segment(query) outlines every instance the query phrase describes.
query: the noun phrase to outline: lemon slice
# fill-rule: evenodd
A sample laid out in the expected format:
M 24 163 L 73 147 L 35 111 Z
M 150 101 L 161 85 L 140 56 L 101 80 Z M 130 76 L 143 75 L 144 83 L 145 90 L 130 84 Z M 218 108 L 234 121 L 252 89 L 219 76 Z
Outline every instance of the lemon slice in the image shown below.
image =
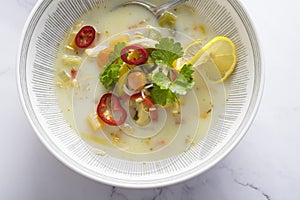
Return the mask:
M 200 65 L 204 70 L 206 74 L 210 80 L 218 82 L 222 82 L 226 80 L 231 74 L 234 70 L 237 62 L 236 48 L 233 42 L 229 38 L 221 36 L 217 36 L 210 41 L 192 57 L 189 63 L 194 64 Z
M 202 50 L 203 45 L 203 41 L 201 40 L 195 40 L 189 44 L 183 49 L 184 53 L 184 56 L 183 57 L 187 58 L 191 58 L 195 56 L 198 52 L 201 48 Z
M 194 41 L 188 44 L 183 50 L 184 53 L 182 57 L 174 61 L 172 65 L 177 71 L 180 71 L 184 64 L 186 63 L 196 55 L 200 48 L 201 49 L 203 46 L 203 41 L 201 40 L 194 40 Z

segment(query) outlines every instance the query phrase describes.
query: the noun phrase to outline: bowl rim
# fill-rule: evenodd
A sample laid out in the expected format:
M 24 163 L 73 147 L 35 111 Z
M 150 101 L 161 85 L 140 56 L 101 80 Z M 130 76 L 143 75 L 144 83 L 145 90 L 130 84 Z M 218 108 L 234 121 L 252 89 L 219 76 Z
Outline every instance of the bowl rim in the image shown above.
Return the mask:
M 265 78 L 265 71 L 263 63 L 263 59 L 260 45 L 262 45 L 253 22 L 249 15 L 249 13 L 243 3 L 239 0 L 227 0 L 230 4 L 234 3 L 240 6 L 240 10 L 248 22 L 248 27 L 245 26 L 247 33 L 252 32 L 254 39 L 249 38 L 251 43 L 251 45 L 254 41 L 257 48 L 255 53 L 258 60 L 258 68 L 261 73 L 256 74 L 254 82 L 258 82 L 256 92 L 251 97 L 250 103 L 244 119 L 238 129 L 240 134 L 235 134 L 218 152 L 210 157 L 207 161 L 205 166 L 200 169 L 198 166 L 179 175 L 172 176 L 161 180 L 143 182 L 146 184 L 136 184 L 130 180 L 122 182 L 109 176 L 105 179 L 101 179 L 99 176 L 95 176 L 86 170 L 84 166 L 80 166 L 60 149 L 58 147 L 51 145 L 40 133 L 40 128 L 32 118 L 30 106 L 26 101 L 25 95 L 25 91 L 22 85 L 20 72 L 21 68 L 22 51 L 27 31 L 37 11 L 45 0 L 38 0 L 27 19 L 22 31 L 17 60 L 16 75 L 19 97 L 23 110 L 35 133 L 51 154 L 53 154 L 55 158 L 64 164 L 64 165 L 82 175 L 95 181 L 114 186 L 126 188 L 137 188 L 141 189 L 168 186 L 182 182 L 197 176 L 212 168 L 214 166 L 221 160 L 227 156 L 237 145 L 245 135 L 254 120 L 259 108 L 263 94 Z M 237 13 L 236 8 L 232 6 Z M 254 87 L 251 89 L 254 91 Z

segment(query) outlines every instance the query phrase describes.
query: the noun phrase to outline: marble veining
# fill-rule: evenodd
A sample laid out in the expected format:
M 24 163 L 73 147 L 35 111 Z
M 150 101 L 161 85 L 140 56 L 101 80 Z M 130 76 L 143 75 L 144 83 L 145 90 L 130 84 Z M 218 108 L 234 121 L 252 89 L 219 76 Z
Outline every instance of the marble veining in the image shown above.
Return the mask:
M 243 187 L 246 187 L 252 189 L 257 192 L 259 193 L 267 199 L 265 200 L 271 200 L 271 197 L 263 191 L 260 187 L 256 186 L 251 183 L 246 182 L 242 182 L 235 174 L 235 170 L 231 169 L 227 166 L 226 165 L 225 163 L 221 163 L 221 164 L 219 168 L 219 169 L 223 169 L 228 171 L 231 175 L 232 179 L 234 182 L 235 183 Z
M 52 156 L 37 138 L 23 113 L 18 96 L 15 69 L 18 47 L 23 26 L 30 11 L 38 0 L 13 0 L 5 2 L 5 8 L 0 14 L 0 24 L 8 30 L 12 30 L 10 39 L 2 40 L 0 65 L 1 117 L 1 135 L 0 156 L 1 160 L 0 181 L 0 199 L 7 200 L 63 199 L 82 200 L 80 199 L 103 200 L 240 200 L 300 200 L 300 160 L 299 151 L 300 137 L 299 116 L 300 88 L 299 79 L 300 69 L 296 58 L 299 57 L 299 49 L 300 40 L 299 19 L 298 9 L 300 4 L 297 0 L 289 0 L 289 6 L 280 1 L 241 0 L 245 5 L 253 18 L 263 45 L 263 50 L 267 64 L 266 69 L 267 78 L 263 101 L 256 119 L 247 134 L 239 145 L 224 159 L 211 169 L 199 176 L 179 184 L 161 188 L 139 190 L 114 187 L 95 182 L 76 173 L 66 167 Z M 7 32 L 1 29 L 0 34 L 1 38 L 7 38 Z M 266 6 L 273 10 L 272 15 L 266 14 L 265 10 Z M 284 41 L 280 41 L 281 35 L 290 34 Z M 285 29 L 278 27 L 284 23 Z M 289 30 L 287 34 L 284 30 Z

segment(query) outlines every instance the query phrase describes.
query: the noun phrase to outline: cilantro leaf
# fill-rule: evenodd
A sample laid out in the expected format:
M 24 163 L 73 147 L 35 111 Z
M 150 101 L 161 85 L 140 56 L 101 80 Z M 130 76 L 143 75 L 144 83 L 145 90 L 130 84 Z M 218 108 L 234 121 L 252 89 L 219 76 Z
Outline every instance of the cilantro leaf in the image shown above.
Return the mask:
M 194 82 L 194 79 L 192 75 L 194 72 L 195 71 L 194 67 L 190 64 L 185 64 L 182 68 L 180 72 L 180 74 L 184 76 L 186 80 L 190 83 Z
M 113 51 L 109 54 L 109 58 L 112 63 L 114 61 L 118 58 L 120 58 L 121 50 L 126 47 L 126 43 L 124 42 L 118 42 L 115 46 Z
M 186 95 L 187 91 L 187 89 L 185 85 L 183 84 L 181 84 L 177 82 L 176 82 L 172 84 L 169 89 L 174 93 L 180 95 Z
M 106 89 L 108 89 L 110 87 L 115 85 L 118 81 L 120 74 L 120 70 L 121 66 L 120 64 L 112 63 L 107 65 L 106 65 L 104 69 L 103 73 L 100 74 L 100 80 Z
M 193 69 L 190 69 L 186 67 L 185 68 L 182 74 L 180 73 L 176 75 L 176 79 L 175 80 L 171 80 L 170 77 L 169 77 L 162 72 L 158 72 L 153 75 L 152 80 L 154 84 L 155 84 L 163 90 L 169 90 L 176 95 L 186 95 L 187 92 L 192 89 L 194 85 L 194 81 L 192 76 L 191 75 Z
M 177 96 L 169 89 L 162 89 L 157 85 L 155 83 L 151 91 L 150 96 L 154 103 L 157 104 L 164 106 L 167 104 L 171 104 L 175 102 L 177 100 Z
M 112 86 L 113 86 L 118 82 L 120 74 L 120 69 L 123 63 L 123 62 L 120 56 L 121 51 L 126 45 L 126 43 L 124 42 L 120 42 L 116 44 L 113 51 L 109 54 L 110 63 L 105 66 L 103 71 L 100 75 L 100 80 L 101 82 L 104 86 L 107 89 Z
M 156 49 L 151 53 L 151 55 L 155 60 L 156 64 L 165 64 L 171 67 L 174 61 L 179 58 L 183 56 L 183 49 L 180 43 L 178 42 L 174 43 L 176 42 L 172 39 L 170 38 L 162 38 L 155 46 Z
M 194 86 L 194 82 L 192 81 L 190 84 L 188 81 L 182 74 L 179 74 L 176 79 L 177 80 L 174 80 L 170 86 L 169 90 L 170 89 L 173 92 L 179 95 L 186 95 L 187 91 L 192 90 L 193 86 Z
M 158 86 L 162 89 L 168 89 L 170 87 L 171 83 L 170 79 L 163 73 L 162 72 L 158 72 L 156 73 L 155 73 L 152 79 L 153 79 L 152 81 Z

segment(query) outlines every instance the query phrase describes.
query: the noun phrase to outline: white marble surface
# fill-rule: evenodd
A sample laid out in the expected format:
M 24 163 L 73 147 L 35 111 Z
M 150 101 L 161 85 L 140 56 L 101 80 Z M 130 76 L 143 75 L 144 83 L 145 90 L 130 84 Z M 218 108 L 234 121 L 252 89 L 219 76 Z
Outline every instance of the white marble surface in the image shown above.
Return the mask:
M 20 104 L 16 84 L 16 65 L 17 51 L 23 26 L 36 0 L 13 0 L 7 1 L 1 0 L 0 22 L 1 26 L 0 35 L 1 40 L 0 81 L 1 138 L 0 143 L 0 200 L 26 200 L 39 199 L 48 200 L 65 199 L 79 200 L 83 199 L 102 200 L 143 200 L 189 200 L 193 199 L 199 200 L 300 200 L 300 158 L 299 154 L 300 144 L 300 86 L 299 82 L 300 72 L 299 62 L 300 52 L 300 4 L 298 0 L 288 0 L 284 1 L 276 0 L 240 0 L 245 4 L 255 23 L 262 43 L 266 72 L 266 78 L 264 95 L 259 112 L 252 126 L 243 140 L 231 154 L 210 170 L 202 175 L 186 182 L 176 185 L 163 188 L 140 190 L 123 189 L 109 186 L 92 181 L 74 172 L 55 159 L 40 142 L 27 121 Z

